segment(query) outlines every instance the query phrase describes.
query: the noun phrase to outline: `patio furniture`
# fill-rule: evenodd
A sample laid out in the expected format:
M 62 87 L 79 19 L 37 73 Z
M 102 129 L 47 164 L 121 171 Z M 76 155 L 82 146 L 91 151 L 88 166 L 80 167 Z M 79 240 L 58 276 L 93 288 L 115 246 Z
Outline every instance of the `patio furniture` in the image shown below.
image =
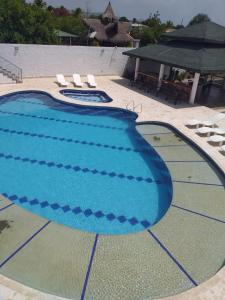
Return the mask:
M 189 121 L 186 125 L 187 126 L 195 127 L 199 128 L 201 125 L 209 127 L 215 127 L 217 122 L 218 122 L 225 118 L 225 114 L 223 113 L 219 113 L 207 119 L 199 120 L 197 119 L 193 119 Z
M 177 104 L 179 92 L 178 91 L 173 83 L 165 80 L 163 80 L 159 91 L 158 92 L 159 94 L 163 94 L 165 96 L 165 100 L 173 100 L 173 101 L 175 105 Z
M 69 84 L 65 79 L 63 74 L 58 74 L 56 75 L 57 81 L 60 86 L 67 87 Z
M 94 75 L 90 74 L 87 75 L 88 83 L 89 87 L 96 88 L 97 87 L 97 83 L 96 83 Z
M 225 127 L 214 128 L 208 127 L 200 127 L 196 132 L 200 134 L 207 134 L 207 136 L 210 136 L 210 134 L 225 135 Z
M 222 146 L 225 141 L 225 137 L 220 135 L 215 135 L 211 136 L 208 140 L 208 142 L 219 143 L 219 146 Z
M 83 82 L 82 84 L 81 78 L 79 74 L 73 74 L 73 81 L 75 86 L 78 87 L 83 87 Z

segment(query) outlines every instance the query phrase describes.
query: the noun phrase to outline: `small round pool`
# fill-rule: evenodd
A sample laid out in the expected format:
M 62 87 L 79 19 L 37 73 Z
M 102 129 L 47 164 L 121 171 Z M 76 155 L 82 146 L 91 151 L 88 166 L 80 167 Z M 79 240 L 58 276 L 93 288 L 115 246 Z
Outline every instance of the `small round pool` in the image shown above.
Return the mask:
M 65 96 L 76 100 L 87 102 L 88 102 L 107 103 L 112 101 L 112 97 L 111 99 L 105 92 L 97 90 L 93 91 L 85 90 L 79 90 L 63 89 L 65 90 L 61 90 L 60 93 Z

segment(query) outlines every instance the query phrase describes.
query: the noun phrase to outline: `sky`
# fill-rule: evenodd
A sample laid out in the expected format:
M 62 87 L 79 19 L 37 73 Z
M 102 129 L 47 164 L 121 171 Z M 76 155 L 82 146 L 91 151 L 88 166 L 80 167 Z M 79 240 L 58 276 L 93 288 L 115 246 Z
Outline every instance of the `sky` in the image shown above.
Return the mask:
M 135 17 L 138 19 L 144 19 L 148 17 L 151 12 L 159 11 L 163 21 L 172 20 L 176 24 L 181 24 L 183 18 L 183 24 L 185 25 L 189 22 L 192 17 L 198 13 L 204 13 L 208 14 L 213 21 L 225 26 L 225 19 L 224 15 L 225 9 L 225 0 L 111 0 L 112 5 L 117 16 L 126 16 L 131 19 Z M 87 10 L 87 6 L 90 12 L 103 12 L 108 3 L 108 0 L 44 0 L 50 5 L 58 6 L 63 5 L 68 8 L 73 9 L 77 7 L 81 7 L 82 9 Z

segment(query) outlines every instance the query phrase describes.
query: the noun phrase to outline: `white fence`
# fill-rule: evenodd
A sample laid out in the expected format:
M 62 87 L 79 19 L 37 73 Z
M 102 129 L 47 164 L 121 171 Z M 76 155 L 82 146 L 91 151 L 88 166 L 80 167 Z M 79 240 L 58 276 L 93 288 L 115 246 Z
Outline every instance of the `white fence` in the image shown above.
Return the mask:
M 66 46 L 44 45 L 34 45 L 12 44 L 0 44 L 0 55 L 19 67 L 23 69 L 23 77 L 41 77 L 54 76 L 58 73 L 62 73 L 65 75 L 70 75 L 74 73 L 79 73 L 83 75 L 90 73 L 97 75 L 123 75 L 125 69 L 133 68 L 128 66 L 128 57 L 123 55 L 122 52 L 130 49 L 131 48 L 109 47 L 98 47 L 76 46 Z

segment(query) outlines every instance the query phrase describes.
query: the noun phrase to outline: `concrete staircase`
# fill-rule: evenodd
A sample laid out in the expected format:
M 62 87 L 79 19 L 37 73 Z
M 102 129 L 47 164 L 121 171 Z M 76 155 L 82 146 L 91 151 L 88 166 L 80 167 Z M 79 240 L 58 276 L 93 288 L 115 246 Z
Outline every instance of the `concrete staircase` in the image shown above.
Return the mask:
M 0 56 L 0 84 L 17 83 L 22 83 L 22 69 L 14 64 L 3 57 Z

